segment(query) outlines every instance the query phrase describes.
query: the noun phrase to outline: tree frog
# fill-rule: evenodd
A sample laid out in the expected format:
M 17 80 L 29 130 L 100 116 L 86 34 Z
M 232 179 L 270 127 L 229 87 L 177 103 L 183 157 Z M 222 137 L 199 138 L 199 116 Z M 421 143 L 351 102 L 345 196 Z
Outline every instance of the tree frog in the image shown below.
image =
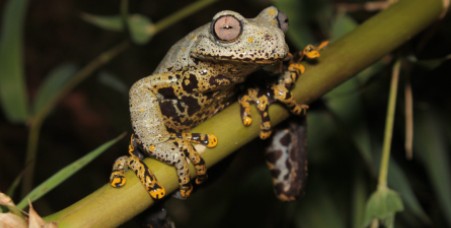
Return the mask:
M 219 12 L 213 17 L 211 22 L 193 31 L 176 43 L 169 51 L 152 75 L 145 77 L 134 83 L 129 92 L 129 98 L 131 121 L 134 133 L 130 138 L 129 155 L 118 158 L 113 166 L 110 183 L 115 188 L 123 186 L 126 182 L 124 173 L 128 168 L 133 170 L 152 198 L 159 199 L 165 196 L 165 189 L 142 160 L 148 156 L 175 167 L 180 188 L 179 195 L 183 198 L 189 197 L 193 188 L 190 180 L 188 159 L 193 163 L 196 173 L 195 183 L 199 184 L 206 180 L 206 164 L 192 144 L 202 144 L 210 148 L 216 146 L 218 140 L 214 135 L 205 133 L 192 133 L 188 131 L 228 106 L 236 95 L 237 85 L 245 81 L 248 75 L 257 70 L 267 66 L 281 66 L 276 68 L 284 68 L 283 72 L 279 70 L 280 79 L 265 90 L 251 89 L 239 99 L 243 124 L 249 125 L 253 122 L 250 113 L 250 104 L 256 104 L 262 117 L 260 138 L 267 138 L 272 133 L 267 110 L 270 103 L 277 102 L 284 103 L 294 114 L 299 114 L 309 106 L 296 103 L 290 92 L 295 81 L 304 70 L 303 66 L 292 58 L 284 34 L 288 27 L 286 16 L 275 7 L 268 7 L 254 18 L 248 19 L 236 12 L 227 10 Z M 318 48 L 312 46 L 305 52 L 309 58 L 318 58 Z M 289 67 L 282 67 L 284 63 L 289 63 Z

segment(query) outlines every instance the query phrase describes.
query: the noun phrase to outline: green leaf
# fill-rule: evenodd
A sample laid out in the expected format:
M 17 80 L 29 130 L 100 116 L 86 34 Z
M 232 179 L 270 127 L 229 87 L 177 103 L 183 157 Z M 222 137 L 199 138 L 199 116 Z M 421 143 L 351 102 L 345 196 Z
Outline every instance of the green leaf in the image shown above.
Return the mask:
M 386 227 L 390 228 L 394 226 L 394 217 L 396 213 L 401 211 L 404 209 L 402 201 L 398 193 L 388 188 L 378 188 L 378 190 L 372 194 L 367 203 L 366 207 L 365 216 L 365 221 L 364 223 L 366 227 L 371 223 L 373 219 L 377 219 L 381 221 Z
M 133 14 L 135 15 L 130 15 L 128 21 L 132 40 L 137 44 L 144 44 L 148 42 L 153 36 L 155 33 L 155 27 L 151 20 L 146 17 L 142 16 L 143 15 Z
M 86 155 L 70 164 L 59 171 L 38 186 L 34 189 L 25 197 L 22 200 L 18 205 L 18 208 L 22 209 L 27 206 L 29 201 L 33 202 L 40 198 L 73 175 L 79 170 L 85 166 L 94 159 L 104 152 L 113 145 L 125 136 L 125 132 L 117 137 L 103 144 L 94 150 L 90 152 Z
M 99 16 L 86 13 L 82 13 L 81 18 L 87 22 L 106 30 L 114 31 L 119 32 L 124 30 L 124 25 L 122 17 L 118 15 L 114 16 Z
M 100 72 L 99 75 L 99 82 L 107 87 L 108 87 L 114 90 L 115 91 L 127 96 L 128 96 L 128 86 L 123 82 L 113 75 L 109 73 L 105 72 Z
M 332 28 L 331 36 L 331 40 L 334 41 L 338 39 L 347 34 L 356 28 L 358 25 L 351 17 L 345 14 L 338 14 L 333 23 Z
M 302 13 L 305 8 L 303 1 L 280 0 L 276 2 L 277 7 L 288 16 L 289 20 L 288 36 L 294 43 L 298 49 L 302 49 L 306 45 L 310 43 L 314 43 L 314 39 L 307 23 L 307 16 Z
M 151 20 L 146 17 L 142 15 L 137 14 L 133 14 L 128 17 L 128 25 L 130 32 L 131 37 L 133 41 L 137 44 L 144 44 L 148 42 L 152 38 L 155 33 L 155 27 Z M 88 22 L 106 30 L 115 31 L 119 32 L 124 30 L 124 26 L 122 17 L 118 15 L 116 16 L 98 16 L 84 13 L 82 16 L 83 19 Z
M 51 71 L 44 82 L 40 87 L 38 92 L 36 96 L 36 99 L 33 104 L 33 113 L 39 112 L 48 102 L 50 100 L 54 98 L 64 86 L 70 78 L 70 77 L 74 75 L 77 69 L 77 67 L 73 64 L 63 64 Z
M 0 97 L 3 109 L 9 121 L 16 122 L 24 122 L 28 116 L 28 104 L 27 95 L 24 78 L 23 56 L 23 39 L 24 19 L 28 0 L 9 0 L 6 4 L 3 14 L 1 31 L 0 32 Z
M 451 226 L 451 176 L 449 150 L 449 145 L 444 131 L 447 126 L 442 125 L 447 122 L 430 106 L 428 106 L 423 110 L 416 110 L 415 115 L 415 128 L 414 147 L 416 156 L 423 162 L 433 188 L 437 196 L 439 205 L 449 226 Z
M 418 60 L 414 57 L 411 57 L 407 59 L 414 63 L 429 70 L 432 70 L 438 67 L 442 64 L 451 59 L 451 55 L 447 55 L 447 56 L 439 58 L 424 60 Z
M 390 160 L 390 174 L 388 177 L 388 184 L 398 191 L 402 198 L 405 205 L 406 209 L 410 211 L 426 225 L 430 223 L 430 219 L 429 218 L 421 206 L 413 191 L 412 187 L 409 182 L 404 172 L 394 160 Z

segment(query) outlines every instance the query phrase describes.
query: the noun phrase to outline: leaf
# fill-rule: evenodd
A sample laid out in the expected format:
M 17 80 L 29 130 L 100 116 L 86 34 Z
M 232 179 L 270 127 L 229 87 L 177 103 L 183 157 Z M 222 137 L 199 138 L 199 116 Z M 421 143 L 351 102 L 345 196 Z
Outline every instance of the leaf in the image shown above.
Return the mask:
M 33 104 L 33 113 L 37 113 L 46 105 L 48 101 L 54 98 L 64 86 L 72 75 L 74 75 L 77 69 L 77 67 L 73 64 L 63 64 L 51 71 L 44 82 L 40 87 L 38 93 L 37 91 L 36 99 Z
M 22 214 L 20 210 L 17 207 L 9 196 L 1 192 L 0 193 L 0 206 L 3 206 L 7 208 L 11 213 L 16 215 L 20 217 L 22 216 Z M 1 225 L 0 227 L 2 227 Z
M 451 176 L 450 164 L 449 149 L 444 130 L 445 126 L 441 124 L 446 122 L 439 116 L 433 108 L 429 106 L 426 110 L 417 110 L 415 113 L 415 121 L 416 133 L 414 139 L 414 148 L 417 156 L 423 163 L 430 179 L 430 181 L 437 196 L 439 205 L 449 226 L 451 226 L 451 182 L 450 184 Z
M 115 91 L 125 95 L 128 95 L 128 87 L 125 83 L 121 81 L 116 77 L 109 73 L 105 72 L 100 72 L 99 77 L 99 81 L 104 85 L 114 90 Z
M 58 227 L 56 223 L 52 222 L 46 223 L 43 218 L 36 212 L 32 206 L 31 202 L 29 205 L 29 222 L 28 227 L 31 228 L 56 228 Z
M 303 8 L 305 11 L 305 7 L 302 1 L 281 0 L 276 2 L 277 7 L 288 16 L 289 20 L 288 36 L 296 45 L 297 49 L 302 49 L 305 45 L 310 43 L 314 43 L 314 39 L 312 33 L 307 25 L 306 21 L 306 15 L 302 14 Z
M 146 17 L 142 15 L 137 14 L 133 14 L 128 17 L 128 26 L 130 31 L 130 35 L 133 41 L 137 44 L 144 44 L 148 42 L 152 38 L 155 33 L 155 27 L 151 20 Z M 98 16 L 84 13 L 81 17 L 86 21 L 97 26 L 106 30 L 115 31 L 119 32 L 124 30 L 124 25 L 122 17 L 118 15 L 114 16 Z
M 148 42 L 153 36 L 155 33 L 155 29 L 154 25 L 151 21 L 151 20 L 146 17 L 142 16 L 143 15 L 133 14 L 135 15 L 130 15 L 128 21 L 132 40 L 137 44 L 144 44 Z
M 23 53 L 23 38 L 24 20 L 27 4 L 27 0 L 9 0 L 6 4 L 3 14 L 1 31 L 0 32 L 0 97 L 3 109 L 8 120 L 14 122 L 24 122 L 28 116 L 28 104 L 26 88 L 24 78 Z
M 424 68 L 429 69 L 427 70 L 432 70 L 438 67 L 443 64 L 447 61 L 451 59 L 451 55 L 449 55 L 439 58 L 430 59 L 424 60 L 417 60 L 415 57 L 411 56 L 407 59 L 409 60 L 415 64 Z
M 0 213 L 0 227 L 9 228 L 26 228 L 28 227 L 25 220 L 22 218 L 14 214 L 10 213 Z
M 421 206 L 413 191 L 412 187 L 409 182 L 404 172 L 394 160 L 390 160 L 390 175 L 388 175 L 388 182 L 390 186 L 391 186 L 399 192 L 405 204 L 405 208 L 409 210 L 425 224 L 429 224 L 430 220 L 429 218 Z
M 345 14 L 338 14 L 335 19 L 332 26 L 331 36 L 331 40 L 333 41 L 338 39 L 347 34 L 356 28 L 358 25 L 351 17 Z
M 86 13 L 81 13 L 81 18 L 87 22 L 92 24 L 103 29 L 113 31 L 119 32 L 124 30 L 124 27 L 123 20 L 120 15 L 110 16 L 99 16 Z
M 22 200 L 18 205 L 18 208 L 22 209 L 26 206 L 29 201 L 33 202 L 40 198 L 74 174 L 79 170 L 85 166 L 90 162 L 117 142 L 125 136 L 125 132 L 117 137 L 103 144 L 94 150 L 90 152 L 86 155 L 70 164 L 59 171 L 38 186 L 34 189 L 26 196 Z
M 394 217 L 396 213 L 401 211 L 404 209 L 402 201 L 398 193 L 390 189 L 385 187 L 386 188 L 378 188 L 378 190 L 372 194 L 367 203 L 366 207 L 365 216 L 365 221 L 364 223 L 366 227 L 371 223 L 373 219 L 377 219 L 381 221 L 385 226 L 390 228 L 394 226 Z

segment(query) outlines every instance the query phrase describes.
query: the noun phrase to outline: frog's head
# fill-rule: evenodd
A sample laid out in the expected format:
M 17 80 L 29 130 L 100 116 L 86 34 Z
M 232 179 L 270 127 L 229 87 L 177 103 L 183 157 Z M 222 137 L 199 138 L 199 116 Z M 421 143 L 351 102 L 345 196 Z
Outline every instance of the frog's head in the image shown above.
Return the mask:
M 232 11 L 221 11 L 214 16 L 211 23 L 201 28 L 201 32 L 198 35 L 190 51 L 192 57 L 198 59 L 217 61 L 225 61 L 245 63 L 270 64 L 281 61 L 287 57 L 289 51 L 285 39 L 284 33 L 288 27 L 288 21 L 286 16 L 275 7 L 268 7 L 261 12 L 257 17 L 250 19 L 245 18 L 241 15 Z

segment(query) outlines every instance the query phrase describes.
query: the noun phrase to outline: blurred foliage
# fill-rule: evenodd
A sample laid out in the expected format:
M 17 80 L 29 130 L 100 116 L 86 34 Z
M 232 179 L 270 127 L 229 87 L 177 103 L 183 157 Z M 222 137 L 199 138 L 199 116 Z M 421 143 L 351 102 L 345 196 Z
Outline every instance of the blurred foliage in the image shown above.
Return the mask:
M 166 207 L 171 218 L 181 227 L 362 227 L 366 202 L 376 188 L 390 78 L 390 67 L 394 56 L 387 56 L 311 105 L 308 116 L 309 146 L 309 178 L 305 196 L 294 203 L 281 203 L 273 196 L 270 177 L 263 160 L 264 142 L 257 140 L 208 171 L 210 178 L 189 200 L 166 199 L 157 205 Z M 290 17 L 289 42 L 293 50 L 300 49 L 306 44 L 328 39 L 333 41 L 349 32 L 376 12 L 361 7 L 366 1 L 299 0 L 259 1 L 220 1 L 155 35 L 144 29 L 157 25 L 160 20 L 180 9 L 186 9 L 189 3 L 185 1 L 161 2 L 163 1 L 129 1 L 129 15 L 139 15 L 137 22 L 128 27 L 132 41 L 139 43 L 109 62 L 62 99 L 43 126 L 38 148 L 37 167 L 34 174 L 38 183 L 104 142 L 129 129 L 128 98 L 124 89 L 143 76 L 150 74 L 172 44 L 193 29 L 209 21 L 216 12 L 225 9 L 235 10 L 251 18 L 269 4 L 276 4 Z M 77 68 L 68 61 L 82 67 L 110 47 L 127 38 L 121 25 L 120 1 L 68 1 L 45 0 L 37 2 L 29 2 L 24 23 L 22 13 L 3 13 L 0 46 L 0 66 L 13 67 L 5 74 L 5 68 L 0 69 L 2 108 L 0 115 L 0 191 L 5 192 L 23 171 L 28 130 L 25 125 L 14 124 L 14 120 L 25 121 L 29 99 L 35 110 L 64 84 Z M 397 105 L 388 183 L 401 197 L 405 209 L 395 217 L 396 227 L 451 227 L 450 143 L 451 139 L 451 94 L 450 86 L 451 20 L 448 16 L 405 44 L 400 50 L 406 60 L 403 65 Z M 34 204 L 39 214 L 49 214 L 71 204 L 107 182 L 113 160 L 126 152 L 127 143 L 125 139 L 111 150 Z M 404 146 L 405 136 L 404 87 L 408 83 L 412 85 L 414 108 L 414 136 L 413 159 L 407 161 Z M 27 1 L 0 1 L 2 13 Z M 152 208 L 125 225 L 132 227 L 144 223 Z M 21 42 L 21 27 L 26 32 L 25 40 Z M 15 80 L 13 87 L 4 82 L 10 79 Z M 93 26 L 83 20 L 91 22 L 110 31 Z M 12 196 L 20 200 L 17 193 Z

